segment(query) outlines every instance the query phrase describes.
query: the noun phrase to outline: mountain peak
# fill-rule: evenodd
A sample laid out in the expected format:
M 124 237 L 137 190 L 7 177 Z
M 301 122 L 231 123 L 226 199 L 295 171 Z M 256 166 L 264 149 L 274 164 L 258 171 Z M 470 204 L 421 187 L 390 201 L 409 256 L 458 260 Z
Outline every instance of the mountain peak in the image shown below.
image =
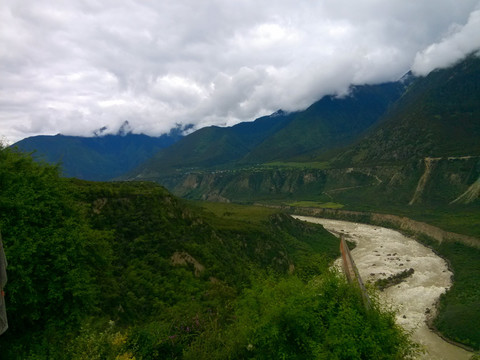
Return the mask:
M 280 109 L 270 115 L 270 117 L 275 117 L 288 115 L 289 114 L 281 109 Z
M 131 134 L 133 130 L 128 120 L 125 120 L 119 128 L 119 129 L 115 135 L 120 136 L 125 136 Z M 102 126 L 102 127 L 98 129 L 93 131 L 94 138 L 95 137 L 102 137 L 108 135 L 107 132 L 110 128 L 107 126 Z
M 131 133 L 132 133 L 133 130 L 128 120 L 127 120 L 123 122 L 123 123 L 119 129 L 117 133 L 117 135 L 121 136 L 125 136 Z
M 109 128 L 106 126 L 104 126 L 98 129 L 93 131 L 94 136 L 96 137 L 100 137 L 104 136 L 106 131 Z

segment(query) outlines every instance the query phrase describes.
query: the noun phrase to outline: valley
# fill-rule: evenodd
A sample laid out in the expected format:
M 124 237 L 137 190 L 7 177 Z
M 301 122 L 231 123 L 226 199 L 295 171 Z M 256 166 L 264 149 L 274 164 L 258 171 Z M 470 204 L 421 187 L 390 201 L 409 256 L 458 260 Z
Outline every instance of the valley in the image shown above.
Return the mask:
M 474 55 L 448 69 L 435 71 L 424 78 L 413 80 L 406 90 L 373 125 L 360 134 L 350 143 L 341 143 L 324 150 L 305 149 L 287 156 L 279 146 L 286 143 L 285 149 L 291 149 L 289 142 L 276 142 L 276 147 L 265 151 L 271 159 L 280 154 L 278 160 L 261 163 L 262 157 L 257 155 L 258 163 L 246 165 L 239 161 L 187 169 L 177 166 L 174 171 L 165 169 L 161 162 L 150 162 L 138 171 L 134 178 L 161 182 L 175 194 L 184 198 L 229 203 L 259 204 L 302 214 L 321 214 L 326 217 L 385 225 L 411 234 L 422 228 L 418 241 L 432 248 L 449 262 L 454 274 L 454 286 L 440 299 L 439 312 L 433 324 L 444 336 L 477 349 L 480 345 L 479 333 L 472 325 L 480 320 L 477 310 L 480 296 L 476 288 L 480 277 L 478 244 L 480 240 L 480 203 L 478 181 L 480 174 L 480 88 L 480 60 Z M 316 124 L 302 131 L 308 139 L 313 127 L 323 128 L 323 114 L 321 109 Z M 304 135 L 291 136 L 301 143 Z M 337 111 L 336 117 L 348 108 Z M 301 207 L 314 207 L 307 211 Z M 296 124 L 296 117 L 290 124 Z
M 48 1 L 6 0 L 0 7 L 2 55 L 0 63 L 0 360 L 278 360 L 480 360 L 480 0 L 392 1 L 140 1 Z
M 90 182 L 58 177 L 58 170 L 68 173 L 68 163 L 52 165 L 33 163 L 30 157 L 12 148 L 2 149 L 4 196 L 1 224 L 8 255 L 21 265 L 12 269 L 11 311 L 22 320 L 12 327 L 12 335 L 34 326 L 9 346 L 9 352 L 36 352 L 44 355 L 58 350 L 44 345 L 47 336 L 62 340 L 60 348 L 72 356 L 90 348 L 100 349 L 96 353 L 148 359 L 168 353 L 171 358 L 248 358 L 272 353 L 293 354 L 301 350 L 307 358 L 317 354 L 345 359 L 374 351 L 389 352 L 394 359 L 418 355 L 418 349 L 398 323 L 410 330 L 423 324 L 424 313 L 438 297 L 436 316 L 428 322 L 442 337 L 480 351 L 480 336 L 476 324 L 480 323 L 480 142 L 480 57 L 471 55 L 449 68 L 432 71 L 428 76 L 381 84 L 352 86 L 347 97 L 326 96 L 301 112 L 278 111 L 250 122 L 227 127 L 210 126 L 172 140 L 170 145 L 158 150 L 142 147 L 142 140 L 129 147 L 126 136 L 115 140 L 132 161 L 123 174 L 108 170 L 110 182 Z M 356 293 L 328 270 L 338 254 L 337 240 L 323 228 L 291 219 L 291 214 L 351 221 L 387 227 L 415 237 L 421 249 L 437 259 L 432 272 L 417 267 L 400 289 L 421 274 L 440 277 L 412 291 L 421 299 L 422 310 L 403 318 L 376 305 L 374 317 L 364 313 Z M 27 265 L 24 254 L 49 259 L 45 266 L 57 269 L 53 276 L 42 264 Z M 64 323 L 54 314 L 56 306 L 73 315 Z M 108 163 L 120 162 L 111 148 L 103 159 Z M 36 274 L 52 275 L 52 286 L 38 279 Z M 358 337 L 368 339 L 366 347 L 358 348 Z M 366 260 L 363 270 L 369 276 L 372 264 Z M 67 261 L 57 249 L 67 249 L 70 257 Z M 37 250 L 36 237 L 48 250 Z M 384 274 L 396 275 L 385 263 Z M 33 280 L 23 283 L 17 281 L 21 276 Z M 44 322 L 45 314 L 52 316 L 52 322 Z M 396 286 L 386 289 L 386 294 L 395 292 Z M 34 294 L 32 301 L 20 294 Z M 425 331 L 417 340 L 429 338 Z M 397 237 L 383 229 L 387 237 Z M 444 349 L 444 345 L 425 345 Z M 97 145 L 107 140 L 95 139 Z M 84 239 L 79 246 L 75 239 Z

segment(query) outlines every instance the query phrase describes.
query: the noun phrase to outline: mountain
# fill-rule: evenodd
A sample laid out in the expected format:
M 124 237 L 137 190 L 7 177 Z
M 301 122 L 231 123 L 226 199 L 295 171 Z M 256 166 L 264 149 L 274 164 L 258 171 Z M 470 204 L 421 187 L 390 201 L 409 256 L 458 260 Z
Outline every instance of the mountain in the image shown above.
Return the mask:
M 230 168 L 274 161 L 284 161 L 304 157 L 311 158 L 316 154 L 345 146 L 353 141 L 367 129 L 378 121 L 381 116 L 395 100 L 399 98 L 405 89 L 403 81 L 377 85 L 353 86 L 349 95 L 341 98 L 330 96 L 326 96 L 303 111 L 291 113 L 279 111 L 269 116 L 260 118 L 253 122 L 241 123 L 231 127 L 222 128 L 213 126 L 201 129 L 187 136 L 173 146 L 159 152 L 152 158 L 127 175 L 126 178 L 155 180 L 161 182 L 164 177 L 206 168 L 216 169 L 223 168 Z
M 413 159 L 422 159 L 426 157 L 433 157 L 476 156 L 480 155 L 480 59 L 472 54 L 463 61 L 448 69 L 432 71 L 428 76 L 418 79 L 412 84 L 386 116 L 387 120 L 358 143 L 347 151 L 338 159 L 346 164 L 403 162 Z
M 291 153 L 283 154 L 280 162 L 262 164 L 260 158 L 268 148 L 258 154 L 259 164 L 254 166 L 248 165 L 217 171 L 210 169 L 193 169 L 157 179 L 179 196 L 195 199 L 229 202 L 260 203 L 294 212 L 316 213 L 320 216 L 368 223 L 375 217 L 374 225 L 400 228 L 431 248 L 447 261 L 455 275 L 453 287 L 439 298 L 438 312 L 431 325 L 444 336 L 478 350 L 480 346 L 480 334 L 474 325 L 480 317 L 480 293 L 477 286 L 480 276 L 480 251 L 471 244 L 477 244 L 480 237 L 480 79 L 480 57 L 470 56 L 450 68 L 437 70 L 422 78 L 413 79 L 403 94 L 373 125 L 344 148 L 328 154 L 326 150 L 306 152 L 292 160 Z M 307 128 L 302 132 L 286 131 L 293 121 L 280 130 L 292 135 L 284 138 L 288 147 L 300 146 L 309 136 Z M 469 245 L 443 236 L 448 232 L 467 235 L 478 240 Z M 396 214 L 397 224 L 407 225 L 413 218 L 417 223 L 417 231 L 411 227 L 394 225 L 391 216 Z M 279 146 L 273 140 L 271 154 L 276 157 L 283 144 Z M 418 229 L 433 230 L 429 234 Z
M 134 168 L 160 150 L 173 144 L 182 137 L 179 131 L 172 131 L 171 133 L 157 137 L 151 137 L 143 134 L 121 133 L 114 135 L 109 135 L 90 137 L 66 136 L 62 135 L 48 136 L 35 136 L 24 139 L 11 146 L 26 152 L 33 152 L 36 159 L 45 161 L 52 164 L 60 164 L 64 176 L 97 181 L 108 180 L 120 175 Z
M 245 156 L 256 146 L 292 121 L 296 113 L 287 114 L 281 110 L 271 115 L 259 118 L 252 122 L 244 122 L 231 127 L 223 127 L 211 126 L 200 129 L 182 139 L 177 143 L 161 151 L 129 174 L 129 177 L 154 178 L 159 178 L 166 174 L 174 173 L 179 169 L 186 170 L 224 166 L 230 167 Z
M 212 168 L 213 162 L 205 166 L 189 163 L 189 168 L 182 167 L 181 161 L 160 162 L 162 152 L 139 168 L 133 178 L 155 180 L 165 185 L 177 195 L 190 198 L 226 201 L 259 201 L 291 203 L 298 201 L 333 202 L 354 208 L 376 208 L 414 206 L 457 206 L 480 203 L 480 58 L 471 56 L 451 68 L 433 71 L 427 77 L 410 79 L 404 92 L 399 84 L 380 85 L 355 89 L 350 97 L 342 99 L 324 98 L 303 112 L 292 114 L 288 122 L 249 151 L 243 150 L 236 158 L 235 167 L 225 157 L 222 161 L 223 167 Z M 209 146 L 222 154 L 223 138 L 209 138 Z M 177 146 L 190 143 L 190 137 L 185 137 Z M 193 147 L 188 152 L 194 152 L 199 148 Z M 187 163 L 189 153 L 184 153 Z M 218 129 L 219 133 L 230 129 Z M 396 96 L 398 101 L 389 101 Z
M 286 161 L 290 159 L 309 161 L 317 155 L 333 149 L 344 147 L 356 139 L 367 129 L 378 121 L 385 112 L 404 92 L 406 84 L 402 82 L 392 82 L 376 85 L 353 86 L 347 96 L 340 98 L 332 96 L 326 96 L 295 116 L 294 120 L 267 139 L 254 149 L 242 160 L 246 163 L 259 163 L 273 161 Z

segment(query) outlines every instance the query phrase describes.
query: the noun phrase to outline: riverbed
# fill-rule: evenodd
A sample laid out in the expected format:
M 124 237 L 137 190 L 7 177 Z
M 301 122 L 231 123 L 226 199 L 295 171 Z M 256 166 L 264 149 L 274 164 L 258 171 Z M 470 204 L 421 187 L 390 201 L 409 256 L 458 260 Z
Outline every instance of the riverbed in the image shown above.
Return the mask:
M 355 263 L 364 282 L 374 282 L 378 279 L 383 279 L 409 269 L 414 269 L 414 273 L 399 284 L 387 288 L 380 293 L 380 300 L 386 306 L 391 306 L 397 310 L 396 320 L 399 325 L 412 332 L 412 339 L 423 346 L 426 352 L 418 359 L 458 360 L 469 359 L 472 353 L 445 341 L 429 329 L 426 323 L 427 317 L 435 316 L 435 304 L 438 299 L 452 284 L 452 274 L 445 260 L 436 255 L 432 250 L 394 230 L 380 227 L 343 221 L 301 216 L 293 216 L 300 220 L 321 224 L 329 231 L 337 235 L 343 234 L 347 240 L 355 242 L 357 247 L 351 252 Z M 341 258 L 335 263 L 340 264 Z

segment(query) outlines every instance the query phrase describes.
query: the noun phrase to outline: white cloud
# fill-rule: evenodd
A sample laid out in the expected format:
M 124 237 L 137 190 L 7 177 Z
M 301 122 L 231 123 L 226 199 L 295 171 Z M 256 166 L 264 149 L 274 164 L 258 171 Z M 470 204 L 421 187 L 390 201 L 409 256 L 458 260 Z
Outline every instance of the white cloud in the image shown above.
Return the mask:
M 417 70 L 448 63 L 478 45 L 478 0 L 426 0 L 419 2 L 396 0 L 326 0 L 314 2 L 310 0 L 280 0 L 272 3 L 249 0 L 158 1 L 122 0 L 59 2 L 43 0 L 5 0 L 0 3 L 0 128 L 0 135 L 12 141 L 35 134 L 57 134 L 91 135 L 95 129 L 105 126 L 114 133 L 127 119 L 135 131 L 157 136 L 178 124 L 194 124 L 197 128 L 214 124 L 222 125 L 251 120 L 279 109 L 294 110 L 304 108 L 326 94 L 345 93 L 349 85 L 394 80 L 409 70 L 416 56 L 415 66 Z
M 462 59 L 467 55 L 480 50 L 480 9 L 471 13 L 467 23 L 463 26 L 455 25 L 447 36 L 439 42 L 431 45 L 421 52 L 417 53 L 412 69 L 415 74 L 420 75 L 426 75 L 433 70 L 439 68 L 445 68 L 450 66 Z

